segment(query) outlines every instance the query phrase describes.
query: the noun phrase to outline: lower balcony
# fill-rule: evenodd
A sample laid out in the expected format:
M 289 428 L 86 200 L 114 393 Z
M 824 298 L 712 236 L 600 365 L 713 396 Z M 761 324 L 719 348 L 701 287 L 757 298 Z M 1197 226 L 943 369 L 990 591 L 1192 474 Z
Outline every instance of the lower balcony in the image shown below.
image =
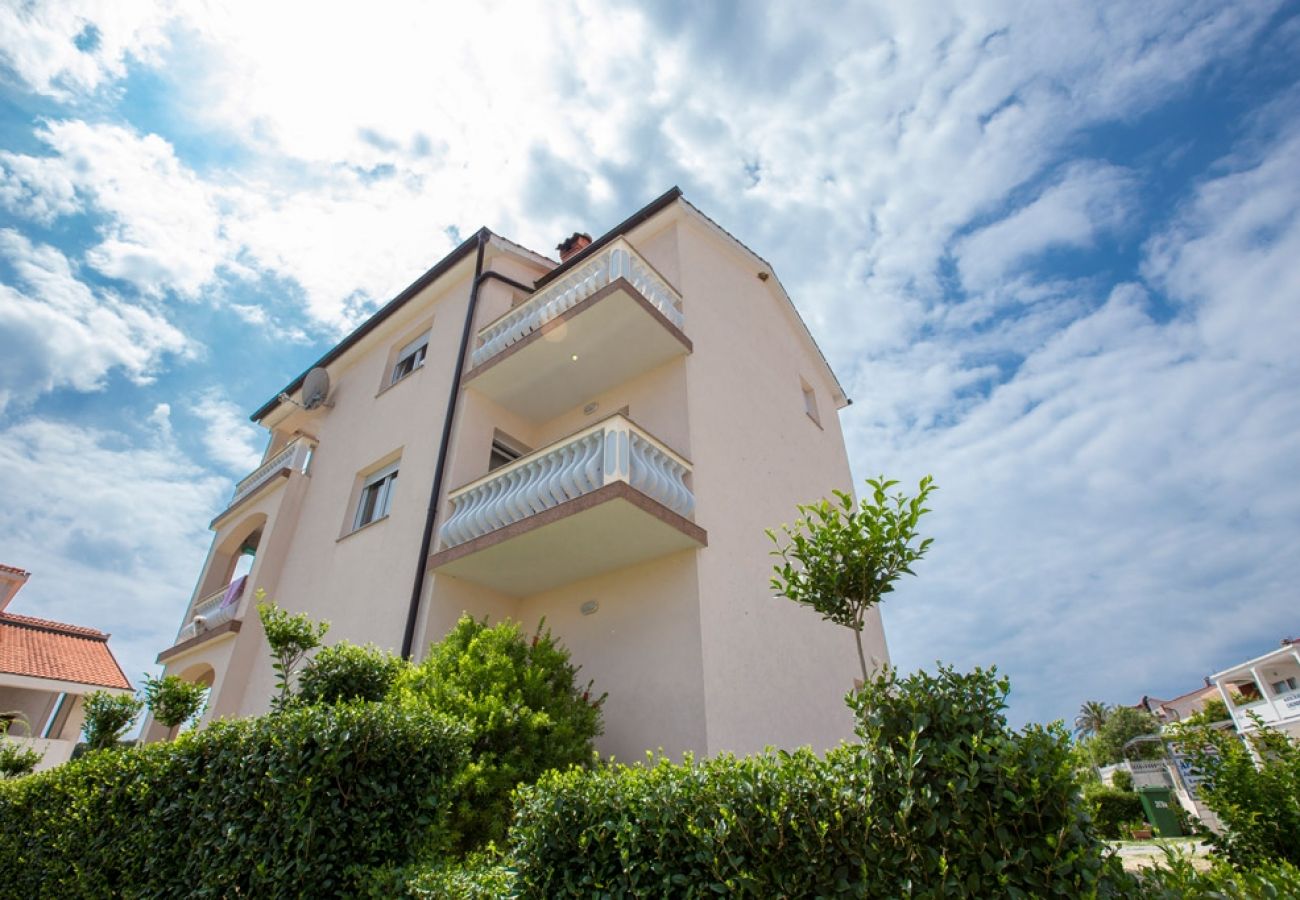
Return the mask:
M 158 662 L 164 662 L 206 641 L 224 634 L 232 634 L 238 632 L 241 626 L 240 613 L 242 597 L 246 579 L 241 578 L 196 603 L 189 618 L 179 631 L 173 646 L 159 655 Z
M 707 546 L 707 533 L 691 520 L 695 498 L 689 484 L 691 464 L 623 416 L 613 416 L 450 493 L 451 512 L 440 531 L 441 549 L 429 557 L 430 570 L 483 585 L 512 596 L 524 596 L 682 550 Z

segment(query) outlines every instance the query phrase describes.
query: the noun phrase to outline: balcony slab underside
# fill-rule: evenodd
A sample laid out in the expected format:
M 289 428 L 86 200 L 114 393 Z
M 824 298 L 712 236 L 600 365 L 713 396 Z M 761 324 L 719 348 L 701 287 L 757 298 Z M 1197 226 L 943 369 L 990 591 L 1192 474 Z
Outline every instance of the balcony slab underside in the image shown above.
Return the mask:
M 645 562 L 679 551 L 707 547 L 707 534 L 703 529 L 623 482 L 615 482 L 482 536 L 430 555 L 429 570 L 480 584 L 510 596 L 526 596 L 634 564 Z
M 467 373 L 466 384 L 518 415 L 535 422 L 550 419 L 587 402 L 590 398 L 693 350 L 689 339 L 625 279 L 618 279 Z

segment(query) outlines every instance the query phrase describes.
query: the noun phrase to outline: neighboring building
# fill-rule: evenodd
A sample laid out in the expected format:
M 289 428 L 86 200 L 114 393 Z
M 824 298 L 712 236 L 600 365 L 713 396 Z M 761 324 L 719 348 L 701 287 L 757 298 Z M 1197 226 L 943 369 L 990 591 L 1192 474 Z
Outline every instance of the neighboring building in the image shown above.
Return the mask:
M 1256 730 L 1255 716 L 1267 727 L 1276 729 L 1300 740 L 1300 639 L 1286 638 L 1275 650 L 1212 675 L 1211 680 L 1217 687 L 1231 714 L 1238 731 L 1243 734 Z
M 37 770 L 49 768 L 67 760 L 78 740 L 83 724 L 83 696 L 98 689 L 114 693 L 131 693 L 131 686 L 108 647 L 109 635 L 97 630 L 7 612 L 7 606 L 29 577 L 28 571 L 0 564 L 0 717 L 12 720 L 20 717 L 27 725 L 11 724 L 10 737 L 44 754 Z
M 771 594 L 772 546 L 763 529 L 794 519 L 797 505 L 853 488 L 837 413 L 849 402 L 769 265 L 672 190 L 597 240 L 579 234 L 562 244 L 559 264 L 482 228 L 319 360 L 331 383 L 324 403 L 318 373 L 301 375 L 251 417 L 270 433 L 263 465 L 237 485 L 229 506 L 210 524 L 216 535 L 175 644 L 158 656 L 168 672 L 212 685 L 209 718 L 261 713 L 273 692 L 273 674 L 252 598 L 261 589 L 283 607 L 332 622 L 328 640 L 371 642 L 420 657 L 462 615 L 517 620 L 530 630 L 543 617 L 607 700 L 601 750 L 627 759 L 659 747 L 668 752 L 754 751 L 768 744 L 830 746 L 851 734 L 851 717 L 843 702 L 858 669 L 850 632 Z M 880 620 L 873 610 L 863 637 L 876 663 L 889 660 Z
M 1175 724 L 1201 712 L 1209 700 L 1220 698 L 1219 689 L 1206 677 L 1206 685 L 1169 700 L 1163 700 L 1145 695 L 1136 707 L 1151 713 L 1163 725 Z

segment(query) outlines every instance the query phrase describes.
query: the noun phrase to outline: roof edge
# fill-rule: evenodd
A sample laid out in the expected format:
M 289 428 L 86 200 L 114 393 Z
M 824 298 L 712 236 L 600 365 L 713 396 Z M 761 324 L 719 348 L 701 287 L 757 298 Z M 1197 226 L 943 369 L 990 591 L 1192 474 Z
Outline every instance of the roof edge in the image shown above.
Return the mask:
M 395 297 L 365 320 L 314 363 L 250 416 L 250 421 L 259 422 L 277 408 L 281 404 L 280 395 L 291 394 L 302 386 L 306 376 L 312 369 L 330 364 L 386 320 L 415 295 L 444 274 L 469 255 L 477 248 L 479 241 L 491 238 L 494 234 L 484 225 L 404 289 Z
M 580 252 L 572 256 L 534 281 L 534 290 L 536 291 L 585 261 L 613 241 L 664 209 L 683 196 L 682 190 L 677 185 L 673 187 L 603 234 Z
M 34 630 L 107 643 L 111 635 L 96 629 L 32 617 L 6 612 L 0 612 L 0 623 Z

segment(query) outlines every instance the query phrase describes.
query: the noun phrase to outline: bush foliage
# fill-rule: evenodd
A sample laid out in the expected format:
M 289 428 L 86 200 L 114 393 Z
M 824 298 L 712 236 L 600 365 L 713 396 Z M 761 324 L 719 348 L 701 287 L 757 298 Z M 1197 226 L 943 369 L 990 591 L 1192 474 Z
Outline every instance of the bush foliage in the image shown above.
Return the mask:
M 371 867 L 407 864 L 439 849 L 447 795 L 464 758 L 464 731 L 440 717 L 410 714 L 393 705 L 355 704 L 300 709 L 261 718 L 218 722 L 170 741 L 121 752 L 92 752 L 64 766 L 0 785 L 0 881 L 11 896 L 81 898 L 119 896 L 186 897 L 355 895 Z
M 1145 822 L 1145 815 L 1139 795 L 1131 791 L 1124 791 L 1098 785 L 1090 787 L 1084 791 L 1084 801 L 1097 834 L 1106 839 L 1127 839 L 1131 836 L 1123 831 L 1126 824 L 1135 821 Z
M 344 640 L 334 645 L 321 649 L 304 667 L 299 676 L 299 700 L 307 704 L 332 703 L 354 700 L 379 701 L 387 696 L 399 674 L 407 668 L 407 661 L 372 644 L 358 646 Z
M 1009 731 L 1003 713 L 1008 685 L 989 671 L 963 675 L 944 669 L 937 676 L 879 674 L 856 698 L 862 744 L 841 747 L 820 758 L 810 751 L 774 752 L 742 759 L 724 755 L 698 764 L 693 760 L 548 773 L 534 786 L 520 788 L 512 839 L 523 896 L 707 896 L 715 893 L 749 897 L 858 896 L 1077 896 L 1092 891 L 1107 864 L 1079 804 L 1067 735 L 1058 727 Z
M 175 675 L 168 675 L 157 679 L 146 674 L 143 689 L 145 704 L 156 721 L 169 729 L 177 727 L 198 717 L 202 712 L 208 697 L 208 686 L 186 681 Z
M 83 703 L 84 719 L 83 734 L 88 750 L 110 749 L 117 746 L 118 741 L 136 719 L 144 705 L 144 701 L 130 694 L 116 694 L 105 691 L 94 691 L 86 694 Z
M 593 752 L 593 739 L 602 732 L 601 697 L 592 697 L 590 685 L 584 690 L 575 684 L 576 671 L 567 652 L 541 624 L 529 640 L 512 621 L 491 626 L 464 615 L 441 643 L 432 646 L 428 658 L 400 675 L 393 692 L 401 703 L 443 714 L 469 727 L 470 760 L 457 783 L 457 805 L 452 826 L 458 845 L 465 850 L 503 839 L 510 819 L 510 794 L 517 784 L 535 781 L 544 771 L 590 762 Z
M 1260 759 L 1258 767 L 1246 745 L 1235 733 L 1206 728 L 1188 730 L 1180 742 L 1203 777 L 1199 789 L 1202 801 L 1219 817 L 1225 833 L 1208 837 L 1215 850 L 1236 865 L 1246 867 L 1281 860 L 1300 867 L 1300 744 L 1277 731 L 1259 725 L 1245 736 Z

